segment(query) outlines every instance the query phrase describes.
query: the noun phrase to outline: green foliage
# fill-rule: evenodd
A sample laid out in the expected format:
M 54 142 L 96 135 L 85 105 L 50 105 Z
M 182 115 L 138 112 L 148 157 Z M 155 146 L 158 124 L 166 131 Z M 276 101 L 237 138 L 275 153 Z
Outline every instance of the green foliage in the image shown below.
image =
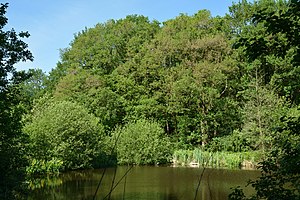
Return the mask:
M 212 151 L 215 152 L 220 151 L 239 152 L 243 152 L 251 150 L 251 141 L 249 140 L 249 136 L 243 134 L 238 131 L 234 130 L 232 134 L 226 136 L 220 137 L 216 137 L 212 139 L 207 148 L 208 151 Z
M 121 124 L 125 113 L 123 103 L 123 98 L 111 89 L 108 82 L 104 77 L 97 75 L 93 74 L 86 70 L 74 69 L 73 72 L 61 78 L 61 79 L 57 84 L 55 89 L 53 93 L 54 98 L 60 100 L 66 100 L 78 103 L 85 107 L 92 113 L 99 118 L 101 124 L 105 126 L 105 131 L 108 132 L 114 129 L 117 125 Z
M 280 118 L 286 114 L 288 110 L 289 102 L 285 101 L 285 99 L 280 97 L 275 93 L 263 87 L 257 87 L 254 89 L 250 89 L 245 91 L 244 96 L 249 99 L 245 104 L 243 109 L 243 113 L 244 123 L 240 134 L 242 138 L 246 139 L 248 143 L 249 148 L 253 150 L 263 149 L 263 150 L 272 148 L 272 139 L 274 136 L 274 132 L 277 127 L 281 125 Z
M 74 40 L 71 44 L 71 49 L 66 49 L 62 55 L 62 65 L 67 65 L 69 69 L 74 68 L 92 69 L 93 70 L 100 74 L 109 74 L 119 65 L 134 57 L 137 52 L 142 48 L 140 48 L 146 41 L 150 40 L 159 29 L 159 23 L 155 21 L 151 22 L 146 17 L 134 15 L 125 17 L 127 18 L 114 21 L 116 20 L 110 20 L 103 24 L 98 24 L 93 28 L 87 29 L 76 35 Z
M 26 111 L 28 111 L 32 108 L 34 100 L 39 98 L 43 96 L 46 92 L 46 88 L 47 76 L 41 69 L 29 69 L 27 73 L 28 78 L 20 83 L 18 86 L 20 91 L 20 96 L 22 104 L 23 104 L 26 109 Z
M 45 83 L 47 90 L 47 92 L 51 92 L 55 89 L 56 85 L 60 80 L 63 77 L 67 74 L 67 66 L 62 64 L 61 62 L 58 62 L 56 67 L 52 69 L 49 73 L 49 74 Z
M 114 81 L 113 87 L 125 100 L 126 119 L 153 118 L 163 125 L 166 131 L 170 135 L 176 135 L 181 142 L 190 145 L 201 144 L 205 145 L 214 136 L 224 134 L 228 134 L 237 127 L 240 119 L 238 106 L 235 100 L 232 84 L 234 69 L 225 56 L 230 53 L 230 47 L 228 42 L 220 27 L 220 23 L 226 23 L 220 19 L 213 19 L 208 10 L 202 10 L 193 16 L 181 15 L 175 19 L 165 22 L 162 27 L 157 33 L 152 40 L 145 44 L 141 50 L 136 54 L 135 58 L 116 68 L 111 77 Z M 219 124 L 227 124 L 223 126 L 219 126 Z
M 61 51 L 62 60 L 50 74 L 47 84 L 55 101 L 41 100 L 34 109 L 30 120 L 24 130 L 28 129 L 30 133 L 32 152 L 32 157 L 46 166 L 52 157 L 62 161 L 65 168 L 69 169 L 87 167 L 99 162 L 95 157 L 99 157 L 106 162 L 110 159 L 106 154 L 111 143 L 103 143 L 103 137 L 89 136 L 82 142 L 75 142 L 83 140 L 87 126 L 80 122 L 81 131 L 74 133 L 79 127 L 73 123 L 79 114 L 73 110 L 84 110 L 85 116 L 95 115 L 87 121 L 99 121 L 90 126 L 110 136 L 117 142 L 117 159 L 119 164 L 151 164 L 168 162 L 173 148 L 169 137 L 177 142 L 175 146 L 182 148 L 202 147 L 206 151 L 197 149 L 193 151 L 177 150 L 174 155 L 175 159 L 185 163 L 193 161 L 205 165 L 216 167 L 239 167 L 244 160 L 255 163 L 265 155 L 261 152 L 274 150 L 279 146 L 275 139 L 278 133 L 277 128 L 284 125 L 280 118 L 290 112 L 299 102 L 299 30 L 299 1 L 284 1 L 265 0 L 252 2 L 241 1 L 230 6 L 230 15 L 223 17 L 212 17 L 209 11 L 202 10 L 192 16 L 182 15 L 160 24 L 156 21 L 150 22 L 147 17 L 133 15 L 119 20 L 110 20 L 93 28 L 87 29 L 76 35 L 69 48 Z M 90 152 L 78 152 L 72 145 L 83 147 L 86 141 L 98 141 L 98 147 Z M 71 149 L 87 161 L 77 165 L 72 162 L 81 163 L 75 155 L 66 153 Z M 95 126 L 99 122 L 104 126 L 100 129 Z M 72 113 L 68 117 L 62 117 L 66 113 Z M 240 190 L 236 190 L 236 197 L 240 194 Z M 77 139 L 65 139 L 73 136 Z M 58 128 L 48 128 L 50 125 Z M 146 120 L 139 119 L 151 119 L 156 121 Z M 70 110 L 65 110 L 70 105 Z
M 224 17 L 212 17 L 209 11 L 203 9 L 191 16 L 182 14 L 161 24 L 142 16 L 132 15 L 120 20 L 110 20 L 76 34 L 69 48 L 61 50 L 61 60 L 47 77 L 41 70 L 29 70 L 29 74 L 15 71 L 13 65 L 19 61 L 32 60 L 32 56 L 24 42 L 19 39 L 29 37 L 28 32 L 2 31 L 7 21 L 5 15 L 7 4 L 1 4 L 0 11 L 0 152 L 0 198 L 12 198 L 24 175 L 24 170 L 28 160 L 27 174 L 55 173 L 62 170 L 97 167 L 116 162 L 123 164 L 152 164 L 169 162 L 174 148 L 192 149 L 198 147 L 194 150 L 176 150 L 173 158 L 180 163 L 196 162 L 203 166 L 220 167 L 239 167 L 244 160 L 255 163 L 263 157 L 265 152 L 269 152 L 267 159 L 262 162 L 262 176 L 259 180 L 250 182 L 258 193 L 251 199 L 297 199 L 299 195 L 299 112 L 295 108 L 299 105 L 300 76 L 299 1 L 294 0 L 288 1 L 265 0 L 250 2 L 244 0 L 232 5 L 229 9 L 230 13 Z M 246 198 L 239 188 L 229 198 L 242 199 Z M 117 143 L 117 155 L 107 155 L 113 142 Z M 25 111 L 24 123 L 23 134 L 21 119 Z M 108 142 L 107 136 L 111 136 L 112 142 Z M 288 116 L 284 121 L 280 120 L 283 116 Z
M 158 123 L 147 120 L 142 119 L 135 122 L 129 123 L 123 127 L 116 130 L 113 134 L 113 142 L 117 141 L 117 158 L 119 164 L 135 164 L 139 165 L 152 164 L 160 164 L 169 162 L 171 157 L 172 146 L 168 138 L 164 134 L 163 130 Z
M 300 114 L 299 110 L 294 111 L 290 113 L 284 118 L 282 118 L 284 124 L 279 128 L 275 137 L 273 138 L 276 146 L 272 148 L 272 151 L 268 154 L 266 158 L 261 164 L 260 168 L 262 171 L 262 176 L 257 180 L 253 180 L 249 182 L 254 188 L 256 192 L 252 197 L 246 198 L 241 190 L 235 189 L 230 196 L 231 199 L 290 199 L 294 200 L 299 199 L 300 195 L 300 189 L 299 185 L 300 177 L 299 165 L 300 161 L 300 138 L 299 136 Z
M 24 130 L 29 136 L 30 140 L 31 155 L 31 159 L 44 160 L 47 162 L 54 158 L 62 161 L 64 169 L 75 169 L 92 167 L 92 163 L 94 159 L 102 159 L 97 157 L 101 152 L 102 139 L 104 141 L 104 136 L 103 127 L 98 123 L 99 119 L 89 113 L 86 109 L 78 104 L 66 101 L 56 101 L 45 99 L 41 99 L 40 102 L 37 102 L 27 120 Z
M 8 20 L 5 16 L 8 4 L 0 4 L 0 163 L 0 199 L 13 199 L 20 197 L 21 185 L 24 180 L 24 172 L 27 162 L 25 158 L 26 154 L 25 144 L 27 143 L 27 137 L 22 133 L 20 120 L 25 108 L 20 104 L 21 100 L 20 93 L 21 93 L 17 85 L 25 79 L 27 75 L 23 72 L 17 72 L 14 65 L 20 61 L 33 60 L 32 54 L 28 51 L 28 45 L 21 39 L 29 37 L 29 33 L 25 32 L 16 33 L 13 29 L 8 31 L 3 30 L 8 21 Z
M 299 169 L 300 155 L 300 147 L 299 126 L 300 122 L 299 113 L 298 111 L 298 116 L 293 117 L 284 119 L 285 125 L 278 132 L 277 137 L 273 138 L 276 142 L 276 146 L 264 162 L 262 162 L 262 176 L 256 181 L 252 181 L 252 185 L 256 191 L 256 199 L 260 198 L 273 199 L 300 199 L 300 173 Z
M 245 200 L 246 197 L 243 191 L 240 187 L 239 185 L 238 187 L 234 188 L 230 188 L 233 190 L 232 193 L 229 194 L 228 199 L 231 200 Z
M 241 62 L 246 61 L 245 69 L 248 75 L 254 77 L 258 74 L 261 78 L 263 84 L 269 84 L 276 89 L 279 94 L 288 97 L 293 102 L 299 103 L 298 90 L 299 92 L 299 72 L 299 47 L 300 43 L 298 30 L 299 26 L 299 1 L 280 1 L 269 0 L 265 1 L 258 1 L 250 8 L 256 12 L 250 12 L 249 18 L 253 20 L 243 27 L 243 31 L 238 36 L 234 46 L 241 50 Z M 256 63 L 255 68 L 253 68 L 251 63 Z
M 52 158 L 52 159 L 48 161 L 44 160 L 40 160 L 32 159 L 30 164 L 31 165 L 27 166 L 26 171 L 27 175 L 32 176 L 32 175 L 51 174 L 57 174 L 61 171 L 63 171 L 63 162 L 55 158 Z
M 250 90 L 245 90 L 244 96 L 248 100 L 245 105 L 244 111 L 245 120 L 242 133 L 254 134 L 252 139 L 262 150 L 266 146 L 269 152 L 261 165 L 262 176 L 258 180 L 249 182 L 256 189 L 256 194 L 251 197 L 246 198 L 241 189 L 235 189 L 229 199 L 299 199 L 299 163 L 300 159 L 299 154 L 299 111 L 295 111 L 295 107 L 298 107 L 299 101 L 299 61 L 299 46 L 300 42 L 299 37 L 299 20 L 299 1 L 279 1 L 268 0 L 264 1 L 258 1 L 253 4 L 243 1 L 240 8 L 244 8 L 245 5 L 252 10 L 247 18 L 252 20 L 242 26 L 242 30 L 236 39 L 235 43 L 239 56 L 241 70 L 244 74 L 242 79 Z M 265 88 L 273 88 L 277 94 L 267 90 Z M 291 105 L 282 99 L 287 98 L 291 103 Z

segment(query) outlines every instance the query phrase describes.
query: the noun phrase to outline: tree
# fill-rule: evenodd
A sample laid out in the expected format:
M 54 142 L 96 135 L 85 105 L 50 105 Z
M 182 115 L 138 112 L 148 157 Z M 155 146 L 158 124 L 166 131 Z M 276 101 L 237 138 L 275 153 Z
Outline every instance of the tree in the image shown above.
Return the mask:
M 232 82 L 234 71 L 234 67 L 228 63 L 228 56 L 231 50 L 226 35 L 227 28 L 222 27 L 227 21 L 217 18 L 211 17 L 210 12 L 206 10 L 202 10 L 192 16 L 181 15 L 171 20 L 164 22 L 162 27 L 150 41 L 145 43 L 134 58 L 119 66 L 113 72 L 111 77 L 114 81 L 114 86 L 127 101 L 127 116 L 129 117 L 153 119 L 157 120 L 165 129 L 168 134 L 181 137 L 185 142 L 193 144 L 207 143 L 210 138 L 220 134 L 227 134 L 234 129 L 238 120 L 237 114 L 234 103 L 232 99 L 235 95 L 232 89 Z M 223 130 L 219 124 L 225 124 Z M 233 123 L 229 125 L 230 119 L 233 119 Z M 217 114 L 219 117 L 212 117 Z
M 23 105 L 26 106 L 26 110 L 28 110 L 28 111 L 32 108 L 34 100 L 39 98 L 43 96 L 46 92 L 46 88 L 47 76 L 41 69 L 29 69 L 27 73 L 28 77 L 26 80 L 22 81 L 18 86 L 21 92 L 22 102 Z
M 267 0 L 256 2 L 252 7 L 256 10 L 250 14 L 251 21 L 243 27 L 243 29 L 236 39 L 234 47 L 241 50 L 241 62 L 246 61 L 243 71 L 246 74 L 251 77 L 260 77 L 263 85 L 270 85 L 275 88 L 278 94 L 286 97 L 294 103 L 299 103 L 299 91 L 300 87 L 299 78 L 299 66 L 300 62 L 299 57 L 300 52 L 299 49 L 300 42 L 299 27 L 300 16 L 299 1 L 282 1 Z
M 110 74 L 115 68 L 133 58 L 140 49 L 143 44 L 152 38 L 159 29 L 159 23 L 156 21 L 150 22 L 148 18 L 143 16 L 132 15 L 125 18 L 126 19 L 114 20 L 110 20 L 102 24 L 98 24 L 93 28 L 87 29 L 77 34 L 71 44 L 70 48 L 64 50 L 62 54 L 62 62 L 60 65 L 69 69 L 78 68 L 87 69 L 91 69 L 95 71 L 99 74 Z
M 79 103 L 88 109 L 92 113 L 99 118 L 101 124 L 104 125 L 106 132 L 113 130 L 115 126 L 121 123 L 125 115 L 122 98 L 109 87 L 109 84 L 105 77 L 93 74 L 88 71 L 90 70 L 77 69 L 76 71 L 74 68 L 73 72 L 66 75 L 58 82 L 54 91 L 53 92 L 53 96 L 57 99 L 62 100 L 66 100 Z
M 244 79 L 251 83 L 255 82 L 255 94 L 252 94 L 249 100 L 246 104 L 245 109 L 248 122 L 245 123 L 245 127 L 251 128 L 251 124 L 255 123 L 252 129 L 256 128 L 256 132 L 262 135 L 269 134 L 272 130 L 274 133 L 270 139 L 271 147 L 265 158 L 260 164 L 262 175 L 256 181 L 249 181 L 255 190 L 255 194 L 248 198 L 246 198 L 241 189 L 235 189 L 228 199 L 290 199 L 295 200 L 300 198 L 300 176 L 299 165 L 300 161 L 299 114 L 299 69 L 300 64 L 299 55 L 300 36 L 299 34 L 300 4 L 299 0 L 282 1 L 268 0 L 256 1 L 255 12 L 251 13 L 250 17 L 252 20 L 246 25 L 238 36 L 235 44 L 240 54 L 241 62 L 245 61 L 242 70 L 245 74 Z M 280 100 L 280 96 L 289 100 L 291 103 L 289 110 L 286 110 L 283 105 L 284 101 Z M 278 95 L 268 92 L 265 88 L 272 88 L 276 91 Z M 273 126 L 273 130 L 269 129 Z
M 26 164 L 25 156 L 26 154 L 24 143 L 26 143 L 26 136 L 22 133 L 21 128 L 22 127 L 20 122 L 22 113 L 22 106 L 20 106 L 19 91 L 17 85 L 26 78 L 25 73 L 17 72 L 13 65 L 20 61 L 33 60 L 33 55 L 29 52 L 27 44 L 20 39 L 29 37 L 29 32 L 23 32 L 17 33 L 12 29 L 5 32 L 4 28 L 8 21 L 8 20 L 5 16 L 8 4 L 1 4 L 0 7 L 0 158 L 1 162 L 0 169 L 0 199 L 12 199 L 17 197 L 17 191 L 20 187 L 21 184 L 24 179 L 24 168 Z
M 249 143 L 249 147 L 254 150 L 260 150 L 265 151 L 273 147 L 272 139 L 275 135 L 274 131 L 281 123 L 279 119 L 287 113 L 289 104 L 284 98 L 281 98 L 273 91 L 268 90 L 266 87 L 257 87 L 254 86 L 248 90 L 244 91 L 244 95 L 247 100 L 245 103 L 243 110 L 243 126 L 241 132 L 241 136 L 246 139 Z

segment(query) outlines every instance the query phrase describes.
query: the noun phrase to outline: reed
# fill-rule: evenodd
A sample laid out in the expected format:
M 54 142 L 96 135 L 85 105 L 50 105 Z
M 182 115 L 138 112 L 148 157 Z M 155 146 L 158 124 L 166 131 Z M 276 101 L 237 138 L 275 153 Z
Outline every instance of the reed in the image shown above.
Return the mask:
M 242 164 L 246 161 L 250 163 L 253 163 L 253 166 L 257 165 L 262 156 L 263 155 L 259 152 L 224 152 L 226 151 L 220 152 L 211 152 L 202 150 L 202 149 L 197 148 L 193 150 L 178 150 L 174 152 L 173 157 L 173 163 L 177 165 L 192 165 L 202 167 L 225 168 L 229 168 L 234 169 L 241 168 Z

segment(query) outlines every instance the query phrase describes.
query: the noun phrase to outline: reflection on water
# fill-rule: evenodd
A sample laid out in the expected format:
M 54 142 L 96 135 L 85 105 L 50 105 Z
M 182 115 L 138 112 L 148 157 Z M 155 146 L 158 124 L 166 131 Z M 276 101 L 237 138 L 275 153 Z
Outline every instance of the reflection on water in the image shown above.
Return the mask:
M 40 189 L 46 187 L 52 187 L 61 185 L 63 182 L 63 181 L 62 177 L 58 176 L 49 176 L 45 177 L 40 177 L 32 178 L 28 180 L 27 179 L 28 184 L 28 188 L 31 190 Z
M 149 200 L 185 200 L 194 199 L 199 179 L 203 170 L 204 169 L 198 168 L 170 167 L 142 167 L 133 167 L 125 178 L 122 180 L 111 194 L 111 199 L 117 200 L 121 199 L 132 200 L 142 199 Z M 95 192 L 103 171 L 102 169 L 99 170 L 90 170 L 71 172 L 62 174 L 52 180 L 48 178 L 42 184 L 51 183 L 44 187 L 32 187 L 32 191 L 27 200 L 51 199 L 60 200 L 70 199 L 75 200 L 86 200 L 93 199 Z M 227 198 L 231 188 L 239 185 L 244 186 L 249 179 L 253 179 L 260 175 L 258 171 L 235 170 L 217 169 L 205 169 L 197 195 L 197 199 L 214 200 L 223 200 Z M 109 167 L 106 172 L 97 194 L 96 199 L 104 199 L 109 193 L 112 184 L 114 169 Z M 118 167 L 114 185 L 119 181 L 129 168 L 125 167 Z M 246 186 L 245 193 L 248 194 L 253 192 L 252 188 Z M 36 182 L 40 184 L 41 180 Z

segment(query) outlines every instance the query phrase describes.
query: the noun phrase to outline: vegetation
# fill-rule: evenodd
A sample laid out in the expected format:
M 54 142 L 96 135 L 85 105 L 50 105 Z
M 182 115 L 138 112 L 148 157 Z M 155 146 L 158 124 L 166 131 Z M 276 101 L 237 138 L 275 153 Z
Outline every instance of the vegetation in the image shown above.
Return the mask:
M 260 160 L 262 156 L 260 152 L 230 152 L 222 151 L 218 152 L 204 151 L 200 149 L 195 149 L 193 150 L 178 150 L 174 152 L 173 159 L 176 165 L 196 166 L 203 167 L 221 168 L 225 168 L 236 169 L 242 167 L 252 167 L 256 165 Z M 250 166 L 246 166 L 244 162 L 248 162 Z
M 22 133 L 21 128 L 22 130 L 21 118 L 24 111 L 24 107 L 21 103 L 21 99 L 19 95 L 20 91 L 18 87 L 18 84 L 23 81 L 26 77 L 24 73 L 16 71 L 13 65 L 22 60 L 24 61 L 33 59 L 32 55 L 27 48 L 27 44 L 22 41 L 22 38 L 26 38 L 30 35 L 26 32 L 17 33 L 13 30 L 4 31 L 4 28 L 8 20 L 5 16 L 6 10 L 8 6 L 7 4 L 1 4 L 0 7 L 0 163 L 0 199 L 11 199 L 19 196 L 22 189 L 22 183 L 25 177 L 24 172 L 27 161 L 25 157 L 26 153 L 24 146 L 27 142 L 27 138 L 25 134 Z
M 169 162 L 170 160 L 172 150 L 170 141 L 164 134 L 164 130 L 160 127 L 158 123 L 153 122 L 145 120 L 140 120 L 128 124 L 122 128 L 116 130 L 113 134 L 114 142 L 117 142 L 117 159 L 119 164 L 139 164 L 137 165 L 146 164 L 157 164 Z
M 295 200 L 299 199 L 300 189 L 299 185 L 300 181 L 299 164 L 300 157 L 299 132 L 299 110 L 298 109 L 288 115 L 283 119 L 284 125 L 278 129 L 276 137 L 274 138 L 276 142 L 276 146 L 272 149 L 268 156 L 261 164 L 260 168 L 262 172 L 261 177 L 257 180 L 253 180 L 248 183 L 255 188 L 256 194 L 248 198 L 244 195 L 243 191 L 239 188 L 234 188 L 233 192 L 229 195 L 229 199 L 235 200 L 239 199 L 290 199 Z
M 45 103 L 44 99 L 40 99 L 33 108 L 32 112 L 24 127 L 24 132 L 28 134 L 29 138 L 30 159 L 41 161 L 45 160 L 46 162 L 55 159 L 62 162 L 62 168 L 67 169 L 91 168 L 93 161 L 98 159 L 101 154 L 101 147 L 103 150 L 103 141 L 104 136 L 103 127 L 98 124 L 98 119 L 94 116 L 88 113 L 88 111 L 83 107 L 74 103 L 66 101 L 57 102 L 49 100 Z
M 154 164 L 171 162 L 173 156 L 177 162 L 187 163 L 193 161 L 205 166 L 222 167 L 239 166 L 243 160 L 261 161 L 262 176 L 259 180 L 251 182 L 257 192 L 251 199 L 299 199 L 299 139 L 300 43 L 299 34 L 300 2 L 296 0 L 262 0 L 251 2 L 244 0 L 232 5 L 229 9 L 229 15 L 212 17 L 208 10 L 202 10 L 191 16 L 182 14 L 175 18 L 161 23 L 143 16 L 131 15 L 119 20 L 110 20 L 76 34 L 69 47 L 61 51 L 61 59 L 53 70 L 48 75 L 39 70 L 31 70 L 27 73 L 14 71 L 13 65 L 21 60 L 32 60 L 32 56 L 23 42 L 18 38 L 29 37 L 28 33 L 17 34 L 13 31 L 1 31 L 8 20 L 4 17 L 7 5 L 1 4 L 0 37 L 1 52 L 0 87 L 0 131 L 1 135 L 0 146 L 1 171 L 0 188 L 1 194 L 4 199 L 15 195 L 26 169 L 28 174 L 54 173 L 58 171 L 96 167 L 114 163 L 116 158 L 118 164 Z M 241 190 L 237 189 L 231 194 L 230 199 L 246 199 Z

